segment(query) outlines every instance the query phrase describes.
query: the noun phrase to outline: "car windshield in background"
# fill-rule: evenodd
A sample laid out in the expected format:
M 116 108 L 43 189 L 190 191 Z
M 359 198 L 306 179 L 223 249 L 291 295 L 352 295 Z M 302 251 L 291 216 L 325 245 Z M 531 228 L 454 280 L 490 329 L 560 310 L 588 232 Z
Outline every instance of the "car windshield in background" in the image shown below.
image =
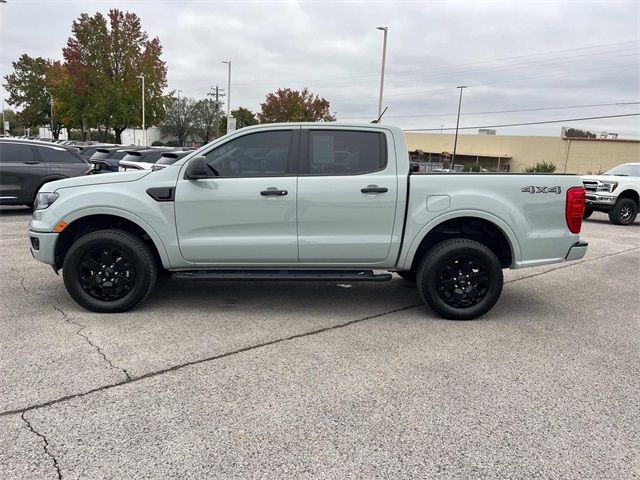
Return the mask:
M 640 164 L 623 164 L 611 169 L 604 173 L 604 175 L 623 176 L 629 176 L 640 177 Z

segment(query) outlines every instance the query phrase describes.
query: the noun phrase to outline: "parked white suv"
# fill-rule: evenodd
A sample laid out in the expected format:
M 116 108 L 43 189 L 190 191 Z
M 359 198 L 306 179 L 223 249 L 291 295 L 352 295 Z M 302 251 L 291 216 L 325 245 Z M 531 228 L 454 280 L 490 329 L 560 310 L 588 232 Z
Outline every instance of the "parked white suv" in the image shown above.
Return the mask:
M 594 211 L 607 212 L 611 223 L 618 225 L 630 225 L 635 221 L 640 205 L 640 163 L 628 163 L 617 166 L 601 175 L 591 175 L 581 177 L 586 191 L 586 206 L 584 216 L 586 220 Z

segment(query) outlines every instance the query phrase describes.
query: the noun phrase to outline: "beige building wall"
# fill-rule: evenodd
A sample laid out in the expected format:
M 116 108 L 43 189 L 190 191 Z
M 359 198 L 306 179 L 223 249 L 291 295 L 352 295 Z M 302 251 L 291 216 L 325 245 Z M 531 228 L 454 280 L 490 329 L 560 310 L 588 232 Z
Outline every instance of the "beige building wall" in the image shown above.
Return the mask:
M 564 139 L 559 137 L 487 135 L 458 135 L 457 155 L 502 156 L 510 157 L 510 172 L 522 172 L 526 167 L 542 161 L 549 161 L 555 164 L 559 173 L 566 172 L 582 174 L 590 172 L 597 173 L 623 163 L 640 162 L 640 140 L 582 139 Z M 409 151 L 421 150 L 434 153 L 453 152 L 454 134 L 416 133 L 407 132 L 406 137 Z M 480 163 L 490 167 L 495 165 L 495 160 L 486 160 L 487 165 L 481 159 Z

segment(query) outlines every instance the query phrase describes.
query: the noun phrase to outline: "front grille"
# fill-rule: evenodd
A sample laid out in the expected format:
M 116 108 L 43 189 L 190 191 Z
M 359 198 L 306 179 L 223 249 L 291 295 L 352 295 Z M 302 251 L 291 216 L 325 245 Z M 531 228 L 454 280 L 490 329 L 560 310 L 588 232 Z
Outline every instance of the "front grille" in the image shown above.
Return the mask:
M 586 191 L 597 191 L 598 182 L 596 181 L 583 181 L 583 184 Z

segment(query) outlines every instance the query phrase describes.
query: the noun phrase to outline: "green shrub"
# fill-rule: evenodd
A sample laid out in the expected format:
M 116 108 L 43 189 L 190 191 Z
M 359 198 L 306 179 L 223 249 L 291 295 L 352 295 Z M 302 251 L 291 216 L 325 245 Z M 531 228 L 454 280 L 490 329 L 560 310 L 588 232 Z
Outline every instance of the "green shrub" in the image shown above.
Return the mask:
M 481 166 L 479 165 L 468 165 L 464 167 L 463 171 L 466 172 L 481 172 Z
M 542 161 L 535 164 L 535 165 L 527 167 L 522 172 L 529 173 L 551 173 L 555 172 L 556 168 L 555 164 L 551 162 Z
M 158 140 L 151 142 L 151 146 L 165 146 L 165 143 L 159 140 Z

